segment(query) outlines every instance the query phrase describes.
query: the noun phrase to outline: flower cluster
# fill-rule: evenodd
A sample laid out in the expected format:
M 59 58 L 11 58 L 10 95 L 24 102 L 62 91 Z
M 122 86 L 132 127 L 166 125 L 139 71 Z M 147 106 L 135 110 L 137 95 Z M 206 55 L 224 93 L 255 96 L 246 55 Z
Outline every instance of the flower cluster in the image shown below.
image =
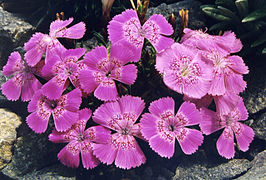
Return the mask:
M 248 68 L 244 63 L 241 57 L 229 54 L 240 51 L 242 45 L 232 32 L 226 32 L 221 36 L 213 36 L 199 30 L 186 29 L 180 43 L 176 43 L 168 36 L 173 34 L 173 29 L 163 16 L 158 14 L 152 15 L 142 26 L 138 18 L 137 12 L 133 10 L 127 10 L 121 14 L 114 17 L 110 22 L 108 28 L 109 38 L 112 44 L 109 49 L 103 46 L 96 47 L 87 53 L 84 48 L 66 49 L 57 38 L 81 39 L 85 32 L 85 24 L 81 22 L 70 27 L 66 27 L 73 21 L 73 17 L 67 20 L 56 20 L 50 24 L 50 34 L 36 33 L 25 45 L 25 62 L 18 52 L 12 53 L 3 69 L 3 75 L 12 77 L 1 86 L 2 93 L 10 100 L 18 100 L 20 96 L 22 101 L 29 101 L 28 108 L 29 116 L 25 119 L 28 125 L 35 133 L 42 133 L 47 130 L 49 120 L 53 119 L 54 129 L 49 136 L 49 140 L 56 143 L 69 143 L 58 153 L 58 159 L 66 166 L 76 168 L 80 165 L 79 154 L 81 154 L 83 167 L 87 169 L 96 167 L 100 162 L 108 164 L 114 163 L 119 168 L 128 169 L 140 166 L 145 163 L 146 157 L 135 139 L 138 138 L 149 143 L 151 149 L 163 157 L 171 158 L 174 154 L 176 139 L 185 154 L 193 154 L 203 142 L 204 136 L 224 128 L 223 132 L 217 142 L 217 149 L 220 155 L 229 158 L 234 157 L 234 136 L 236 137 L 240 150 L 247 151 L 250 143 L 253 139 L 254 133 L 251 128 L 239 122 L 248 118 L 248 114 L 242 99 L 238 94 L 245 90 L 246 84 L 241 75 L 248 73 Z M 157 52 L 156 61 L 156 68 L 161 75 L 166 86 L 175 91 L 184 95 L 184 102 L 175 113 L 175 100 L 170 97 L 164 97 L 154 101 L 149 105 L 148 112 L 142 114 L 145 108 L 145 102 L 141 98 L 128 95 L 121 96 L 117 89 L 117 82 L 132 86 L 137 78 L 138 70 L 136 63 L 140 59 L 145 37 L 150 42 Z M 88 108 L 80 109 L 82 99 L 92 95 L 104 102 L 93 112 Z M 217 112 L 207 109 L 214 98 Z M 86 127 L 91 115 L 96 126 Z M 45 83 L 41 84 L 38 77 L 45 79 Z M 190 126 L 199 125 L 200 130 Z

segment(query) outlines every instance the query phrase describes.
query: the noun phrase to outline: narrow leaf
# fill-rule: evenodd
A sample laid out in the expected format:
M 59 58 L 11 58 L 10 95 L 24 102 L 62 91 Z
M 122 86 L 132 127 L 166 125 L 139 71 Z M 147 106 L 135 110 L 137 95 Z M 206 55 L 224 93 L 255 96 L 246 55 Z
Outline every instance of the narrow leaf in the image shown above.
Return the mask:
M 243 22 L 248 22 L 256 20 L 261 18 L 266 17 L 266 8 L 262 8 L 257 10 L 256 10 L 251 13 L 245 17 L 242 21 Z
M 260 45 L 264 43 L 265 41 L 266 43 L 266 33 L 265 33 L 260 36 L 259 37 L 251 46 L 251 47 L 255 47 Z

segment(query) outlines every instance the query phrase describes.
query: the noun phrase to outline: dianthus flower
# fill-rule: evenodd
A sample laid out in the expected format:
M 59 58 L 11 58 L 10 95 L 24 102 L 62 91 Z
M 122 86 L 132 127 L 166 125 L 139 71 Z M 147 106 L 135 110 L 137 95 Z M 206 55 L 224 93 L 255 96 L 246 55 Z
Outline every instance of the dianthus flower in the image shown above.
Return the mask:
M 243 74 L 247 74 L 249 72 L 248 68 L 243 61 L 243 59 L 239 56 L 233 55 L 235 56 L 230 56 L 220 52 L 216 50 L 211 50 L 213 51 L 206 51 L 202 52 L 202 56 L 204 60 L 213 66 L 214 75 L 208 94 L 215 96 L 217 95 L 218 96 L 223 95 L 227 92 L 226 91 L 237 94 L 243 91 L 246 87 L 246 83 L 243 79 Z
M 65 88 L 68 84 L 68 78 L 72 84 L 76 87 L 79 87 L 78 75 L 79 71 L 86 68 L 85 64 L 78 61 L 84 54 L 85 53 L 85 49 L 81 48 L 76 48 L 78 49 L 72 49 L 66 50 L 62 49 L 62 52 L 57 55 L 54 55 L 49 62 L 46 63 L 42 70 L 43 75 L 50 77 L 54 77 L 53 78 L 49 80 L 46 84 L 44 84 L 42 88 L 43 92 L 44 95 L 50 99 L 58 99 L 61 95 Z
M 75 89 L 68 93 L 55 100 L 48 99 L 45 95 L 44 97 L 42 90 L 41 89 L 37 91 L 28 105 L 28 110 L 31 114 L 26 118 L 26 122 L 33 131 L 37 133 L 42 133 L 46 131 L 51 114 L 52 114 L 54 121 L 55 127 L 57 131 L 65 131 L 71 127 L 78 119 L 78 110 L 81 103 L 81 92 L 79 89 Z
M 108 26 L 109 39 L 113 43 L 121 42 L 125 41 L 131 44 L 136 48 L 137 52 L 134 60 L 138 61 L 141 56 L 141 52 L 145 38 L 149 40 L 156 50 L 157 52 L 161 51 L 174 43 L 173 39 L 163 36 L 166 35 L 171 35 L 174 31 L 172 27 L 163 16 L 159 14 L 155 14 L 150 17 L 142 26 L 138 18 L 137 12 L 131 9 L 125 11 L 121 14 L 114 17 L 110 22 Z
M 126 84 L 133 84 L 137 76 L 137 67 L 133 64 L 126 64 L 131 61 L 135 54 L 134 53 L 129 46 L 127 46 L 124 44 L 116 44 L 111 46 L 110 57 L 108 56 L 106 48 L 103 46 L 97 47 L 91 51 L 87 53 L 82 61 L 84 63 L 88 66 L 88 68 L 80 71 L 79 75 L 79 79 L 81 87 L 86 93 L 90 93 L 94 92 L 94 96 L 101 100 L 107 101 L 108 100 L 114 100 L 118 98 L 118 94 L 114 80 L 119 81 Z
M 145 156 L 136 141 L 134 136 L 140 137 L 140 128 L 139 123 L 135 124 L 135 123 L 142 112 L 145 106 L 144 101 L 137 97 L 128 96 L 124 96 L 116 101 L 112 102 L 107 102 L 102 105 L 95 111 L 93 116 L 93 120 L 97 123 L 112 130 L 117 131 L 113 134 L 111 134 L 111 138 L 109 139 L 108 143 L 102 144 L 96 144 L 93 146 L 94 154 L 100 161 L 107 164 L 112 164 L 115 160 L 115 165 L 120 168 L 127 169 L 133 168 L 139 166 L 145 162 L 146 160 Z
M 184 34 L 181 39 L 180 42 L 181 43 L 188 46 L 202 50 L 205 50 L 216 49 L 224 53 L 232 53 L 239 52 L 243 46 L 240 40 L 236 38 L 235 34 L 234 33 L 230 31 L 226 31 L 222 36 L 214 35 L 210 35 L 206 33 L 201 30 L 193 30 L 186 28 L 184 30 Z
M 177 139 L 181 147 L 182 151 L 186 154 L 190 154 L 194 153 L 203 142 L 203 137 L 201 132 L 194 129 L 186 128 L 186 126 L 198 125 L 201 120 L 200 112 L 196 108 L 196 107 L 193 103 L 185 102 L 183 103 L 176 114 L 176 116 L 174 111 L 175 107 L 175 103 L 173 99 L 169 97 L 165 97 L 167 98 L 162 98 L 151 103 L 149 109 L 149 113 L 145 113 L 142 117 L 140 121 L 141 133 L 149 142 L 150 147 L 161 156 L 169 158 L 173 156 L 174 152 L 175 144 L 175 139 Z
M 42 66 L 43 65 L 41 62 L 34 67 L 29 67 L 22 59 L 19 53 L 18 52 L 14 52 L 9 56 L 7 64 L 3 67 L 3 75 L 8 76 L 14 75 L 13 76 L 13 77 L 2 85 L 1 87 L 2 93 L 6 96 L 8 100 L 10 100 L 14 101 L 19 99 L 19 98 L 21 94 L 21 100 L 24 101 L 30 101 L 33 96 L 35 92 L 36 91 L 41 88 L 41 84 L 36 78 L 33 74 L 38 74 L 38 72 Z
M 200 126 L 201 130 L 204 134 L 208 135 L 212 133 L 221 129 L 224 129 L 216 144 L 217 149 L 219 154 L 224 157 L 228 159 L 233 158 L 235 153 L 234 146 L 234 134 L 235 136 L 240 150 L 246 152 L 249 148 L 249 144 L 253 141 L 254 134 L 253 129 L 248 126 L 239 122 L 240 121 L 245 121 L 248 117 L 248 113 L 244 105 L 243 100 L 240 100 L 234 108 L 230 112 L 226 114 L 222 114 L 203 108 L 201 110 L 202 117 L 202 121 L 200 122 Z
M 190 49 L 184 45 L 178 43 L 174 43 L 171 47 L 166 49 L 161 53 L 158 54 L 156 58 L 156 68 L 159 72 L 163 74 L 163 80 L 166 85 L 171 89 L 177 92 L 185 95 L 192 98 L 201 98 L 207 94 L 209 90 L 212 77 L 213 76 L 211 66 L 202 61 L 199 55 L 197 50 Z
M 26 51 L 25 58 L 26 62 L 31 66 L 33 66 L 38 63 L 44 53 L 46 53 L 45 63 L 46 62 L 48 62 L 51 57 L 58 51 L 58 49 L 64 48 L 62 44 L 56 39 L 59 38 L 63 38 L 78 39 L 82 38 L 85 32 L 85 23 L 81 22 L 77 24 L 68 28 L 65 26 L 68 26 L 73 20 L 73 18 L 69 18 L 68 20 L 57 20 L 51 23 L 49 35 L 48 34 L 44 34 L 39 32 L 35 33 L 27 43 L 25 43 L 24 48 L 27 52 Z
M 92 150 L 92 146 L 96 143 L 105 143 L 109 138 L 110 134 L 109 130 L 108 130 L 101 126 L 97 126 L 91 127 L 85 130 L 86 124 L 88 120 L 91 116 L 91 110 L 85 108 L 78 112 L 79 116 L 78 120 L 70 129 L 65 132 L 58 132 L 55 128 L 49 136 L 49 140 L 55 143 L 68 143 L 57 155 L 58 159 L 65 165 L 73 168 L 77 168 L 80 164 L 79 159 L 79 155 L 81 152 L 81 156 L 83 167 L 87 169 L 96 167 L 100 161 L 93 155 Z

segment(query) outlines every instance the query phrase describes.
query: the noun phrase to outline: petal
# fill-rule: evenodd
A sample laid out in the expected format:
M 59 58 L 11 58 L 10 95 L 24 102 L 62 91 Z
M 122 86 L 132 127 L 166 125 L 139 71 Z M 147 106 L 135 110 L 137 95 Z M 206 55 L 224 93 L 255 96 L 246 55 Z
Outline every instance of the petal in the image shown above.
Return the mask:
M 241 120 L 245 120 L 248 119 L 248 112 L 245 106 L 242 98 L 240 98 L 239 102 L 238 102 L 236 107 L 239 112 L 240 116 L 240 120 L 239 118 L 240 122 Z
M 145 27 L 145 24 L 149 22 L 150 21 L 151 21 L 156 24 L 159 28 L 159 33 L 165 35 L 172 35 L 174 31 L 173 28 L 169 22 L 168 24 L 168 22 L 165 18 L 165 17 L 160 14 L 155 14 L 153 15 L 145 22 L 143 26 Z
M 117 148 L 116 150 L 112 145 L 108 143 L 109 144 L 93 144 L 93 153 L 102 163 L 106 163 L 108 165 L 112 164 L 114 161 L 116 157 L 117 152 Z
M 53 78 L 47 82 L 47 83 L 43 85 L 41 89 L 42 89 L 44 95 L 48 98 L 54 100 L 54 99 L 58 99 L 62 94 L 64 90 L 66 81 L 67 80 L 67 76 L 64 74 L 59 74 Z
M 206 95 L 200 99 L 191 98 L 185 95 L 183 97 L 183 101 L 188 101 L 194 103 L 196 105 L 197 109 L 199 109 L 203 107 L 207 108 L 212 103 L 213 97 L 209 95 Z
M 106 127 L 111 128 L 110 125 L 114 125 L 112 124 L 117 122 L 112 118 L 114 117 L 118 114 L 121 114 L 121 111 L 119 103 L 116 101 L 114 102 L 108 102 L 103 104 L 95 110 L 93 114 L 93 118 L 94 122 L 95 122 L 101 125 Z M 113 122 L 114 120 L 115 122 Z
M 234 157 L 235 150 L 234 149 L 234 135 L 232 130 L 228 128 L 225 128 L 223 132 L 219 138 L 216 144 L 217 149 L 219 154 L 224 157 L 228 159 L 230 159 Z
M 85 53 L 85 49 L 83 48 L 77 48 L 75 49 L 69 49 L 62 54 L 62 58 L 64 61 L 68 61 L 70 59 L 68 58 L 72 58 L 75 57 L 75 61 L 76 61 L 81 58 L 84 54 Z
M 59 132 L 55 130 L 57 129 L 53 129 L 52 132 L 48 137 L 51 142 L 56 143 L 64 143 L 69 142 L 69 141 L 68 137 L 67 139 L 65 135 L 66 135 L 68 131 L 66 132 Z
M 68 28 L 61 29 L 61 30 L 55 33 L 55 36 L 58 38 L 63 38 L 78 39 L 82 38 L 84 35 L 86 30 L 85 23 L 81 22 L 79 23 L 74 25 Z
M 107 52 L 106 48 L 103 46 L 98 46 L 100 47 L 96 47 L 92 50 L 85 54 L 84 59 L 82 62 L 83 62 L 89 67 L 96 70 L 98 69 L 98 65 L 97 67 L 98 62 L 100 62 L 100 61 L 108 59 Z
M 78 143 L 76 142 L 71 142 L 65 146 L 58 154 L 57 156 L 61 163 L 65 165 L 73 168 L 77 168 L 79 165 L 79 156 L 80 148 Z
M 62 68 L 60 62 L 62 61 L 60 57 L 58 56 L 60 55 L 55 54 L 55 55 L 51 57 L 51 59 L 47 62 L 45 64 L 42 69 L 42 75 L 46 77 L 51 78 L 55 76 L 57 73 L 58 75 L 58 68 Z
M 145 104 L 143 100 L 139 97 L 135 97 L 127 95 L 126 96 L 122 96 L 119 100 L 119 104 L 121 108 L 121 113 L 127 113 L 129 112 L 134 114 L 136 119 L 135 118 L 135 122 L 140 115 L 144 109 L 145 108 Z
M 77 88 L 73 90 L 65 95 L 63 96 L 66 98 L 66 102 L 64 107 L 65 109 L 70 111 L 77 112 L 79 109 L 79 107 L 82 101 L 81 96 L 82 95 L 80 90 Z
M 33 97 L 29 103 L 27 108 L 28 112 L 33 112 L 37 110 L 39 101 L 43 97 L 41 89 L 37 91 L 36 92 Z
M 33 66 L 37 64 L 40 60 L 41 59 L 43 54 L 45 53 L 47 45 L 48 45 L 49 41 L 51 41 L 51 38 L 47 35 L 40 33 L 35 33 L 27 43 L 25 43 L 24 47 L 26 51 L 24 57 L 28 65 Z
M 202 117 L 200 123 L 200 128 L 203 133 L 207 135 L 208 135 L 214 132 L 219 130 L 220 129 L 224 127 L 219 124 L 220 121 L 219 116 L 218 118 L 217 113 L 206 108 L 201 108 L 200 111 Z
M 27 101 L 31 100 L 36 91 L 42 87 L 42 85 L 34 76 L 34 75 L 29 73 L 27 76 L 30 76 L 31 79 L 28 79 L 24 81 L 24 86 L 23 84 L 22 91 L 21 100 L 23 101 Z
M 240 149 L 241 150 L 245 152 L 249 149 L 249 146 L 251 142 L 252 142 L 254 137 L 254 133 L 253 129 L 246 125 L 241 123 L 236 123 L 237 128 L 234 128 L 234 132 L 237 140 L 238 145 Z
M 248 74 L 249 72 L 248 66 L 246 66 L 243 60 L 240 56 L 230 56 L 226 58 L 229 60 L 230 60 L 230 67 L 235 73 L 244 74 Z
M 197 109 L 195 105 L 195 104 L 187 102 L 184 102 L 180 107 L 176 116 L 179 118 L 180 118 L 184 119 L 186 123 L 183 125 L 186 126 L 195 125 L 200 123 L 201 119 L 201 115 L 199 111 Z
M 87 137 L 92 141 L 94 142 L 103 144 L 108 143 L 108 141 L 111 137 L 111 131 L 107 129 L 102 126 L 95 126 L 88 128 L 84 133 L 86 137 Z
M 46 49 L 45 63 L 47 63 L 53 60 L 53 56 L 55 56 L 55 55 L 60 57 L 61 59 L 62 54 L 67 50 L 57 39 L 53 39 L 48 45 Z
M 71 18 L 67 19 L 69 20 L 57 20 L 53 21 L 50 25 L 50 36 L 55 36 L 57 32 L 65 28 L 70 24 L 71 24 L 71 22 L 75 19 Z
M 236 38 L 236 37 L 235 33 L 230 31 L 226 31 L 222 36 L 218 36 L 219 38 L 218 44 L 222 49 L 226 50 L 231 53 L 235 53 L 240 51 L 241 50 L 243 46 L 240 40 Z
M 116 43 L 112 45 L 111 44 L 110 55 L 110 60 L 114 59 L 119 61 L 120 63 L 121 61 L 121 65 L 127 64 L 129 62 L 137 62 L 139 59 L 136 58 L 137 49 L 129 43 L 125 41 L 126 42 Z
M 48 122 L 50 115 L 49 111 L 47 115 L 48 116 L 44 116 L 42 117 L 40 113 L 42 113 L 38 111 L 31 113 L 28 117 L 27 115 L 26 121 L 28 125 L 34 132 L 38 133 L 42 133 L 46 131 L 48 124 Z
M 24 68 L 23 62 L 19 53 L 17 52 L 12 52 L 8 58 L 7 64 L 3 67 L 3 71 L 2 72 L 4 76 L 10 76 L 14 73 L 21 70 L 23 68 Z
M 216 75 L 215 75 L 211 83 L 210 90 L 209 88 L 208 94 L 215 96 L 217 96 L 224 95 L 226 91 L 225 87 L 224 76 L 223 74 L 218 74 Z
M 203 136 L 201 132 L 197 130 L 193 129 L 186 128 L 182 128 L 176 135 L 176 137 L 181 147 L 182 151 L 186 154 L 190 154 L 194 153 L 203 142 Z
M 140 129 L 142 134 L 145 138 L 146 139 L 148 140 L 154 136 L 157 135 L 157 131 L 156 122 L 158 117 L 154 116 L 155 115 L 148 113 L 144 113 L 146 114 L 143 114 L 141 119 L 140 122 Z
M 92 111 L 90 109 L 86 108 L 83 109 L 78 112 L 79 114 L 79 120 L 83 120 L 88 121 L 86 120 L 90 119 L 91 115 L 92 115 Z
M 134 84 L 135 81 L 137 77 L 137 69 L 136 65 L 132 64 L 128 64 L 130 65 L 126 65 L 119 68 L 114 68 L 116 69 L 112 70 L 111 75 L 112 78 L 123 83 L 130 85 Z
M 59 131 L 59 132 L 68 130 L 78 119 L 78 112 L 72 112 L 62 108 L 63 107 L 57 107 L 52 114 L 53 114 L 55 126 L 56 130 Z
M 161 35 L 158 35 L 158 40 L 156 39 L 151 38 L 153 37 L 146 37 L 152 44 L 158 53 L 159 52 L 160 52 L 169 47 L 173 44 L 174 44 L 174 40 L 171 38 L 166 37 Z
M 87 93 L 91 93 L 92 92 L 96 89 L 99 84 L 99 81 L 98 83 L 97 79 L 101 80 L 103 75 L 101 77 L 101 73 L 98 73 L 98 72 L 87 69 L 85 69 L 80 71 L 78 76 L 79 80 L 82 90 L 83 90 Z M 97 77 L 98 74 L 98 79 Z
M 226 90 L 231 92 L 237 94 L 244 91 L 246 87 L 247 84 L 246 83 L 243 79 L 242 75 L 233 73 L 231 74 L 229 74 L 226 76 L 225 77 Z
M 2 84 L 1 88 L 3 96 L 4 94 L 8 100 L 15 101 L 19 99 L 21 92 L 21 88 L 22 84 L 21 84 L 22 79 L 20 78 L 22 78 L 20 74 L 18 74 L 12 78 L 3 84 Z
M 89 169 L 96 167 L 99 163 L 99 160 L 93 155 L 92 150 L 92 144 L 90 140 L 85 140 L 80 143 L 81 150 L 81 154 L 82 162 L 84 168 Z
M 94 96 L 99 99 L 103 101 L 116 100 L 118 97 L 118 93 L 116 88 L 115 83 L 112 79 L 108 78 L 104 78 L 100 84 L 96 89 L 94 92 Z
M 157 116 L 157 117 L 166 116 L 164 115 L 174 116 L 174 109 L 175 103 L 173 99 L 174 98 L 168 97 L 163 97 L 165 98 L 161 98 L 158 100 L 154 101 L 150 104 L 149 109 L 150 113 L 151 113 Z
M 118 148 L 117 153 L 117 155 L 115 161 L 115 165 L 120 168 L 124 169 L 128 169 L 137 167 L 144 163 L 145 163 L 146 159 L 145 156 L 137 143 L 133 136 L 127 136 L 128 139 L 124 141 L 126 142 L 130 142 L 130 147 L 126 148 L 121 148 L 123 147 Z
M 217 112 L 220 114 L 225 115 L 231 112 L 236 106 L 239 102 L 240 101 L 242 101 L 242 99 L 239 95 L 232 93 L 227 92 L 225 95 L 221 96 L 214 96 L 214 100 L 216 105 Z
M 167 141 L 161 137 L 160 136 L 159 134 L 158 134 L 154 136 L 149 139 L 149 143 L 150 147 L 162 157 L 164 157 L 171 158 L 174 154 L 175 141 L 170 142 L 168 141 Z

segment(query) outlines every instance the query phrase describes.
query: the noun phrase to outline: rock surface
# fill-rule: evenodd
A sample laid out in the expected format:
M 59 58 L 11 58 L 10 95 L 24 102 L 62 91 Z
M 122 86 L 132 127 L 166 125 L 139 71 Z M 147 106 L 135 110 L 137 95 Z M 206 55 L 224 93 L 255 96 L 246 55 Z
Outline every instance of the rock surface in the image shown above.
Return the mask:
M 17 129 L 21 123 L 21 118 L 14 113 L 8 111 L 4 109 L 0 109 L 0 154 L 0 170 L 4 168 L 11 160 L 12 156 L 12 151 L 13 145 L 17 137 L 16 127 Z
M 25 42 L 29 39 L 32 34 L 34 30 L 33 26 L 26 22 L 21 18 L 14 15 L 6 11 L 5 12 L 1 6 L 0 8 L 0 63 L 1 67 L 6 64 L 7 58 L 11 52 L 14 48 L 19 46 L 23 46 Z

